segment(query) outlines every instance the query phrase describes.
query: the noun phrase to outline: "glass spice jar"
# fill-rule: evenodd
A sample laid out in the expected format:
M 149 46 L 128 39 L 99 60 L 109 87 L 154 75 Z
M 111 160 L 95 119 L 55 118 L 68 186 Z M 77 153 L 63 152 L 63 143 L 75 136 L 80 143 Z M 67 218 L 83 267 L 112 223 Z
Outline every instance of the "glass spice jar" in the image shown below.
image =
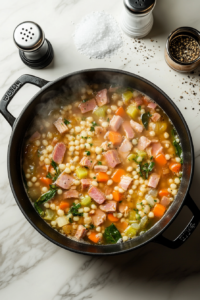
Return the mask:
M 180 72 L 190 72 L 194 70 L 199 65 L 200 61 L 200 32 L 194 28 L 188 27 L 180 27 L 171 32 L 167 39 L 165 50 L 164 54 L 166 63 L 174 70 Z

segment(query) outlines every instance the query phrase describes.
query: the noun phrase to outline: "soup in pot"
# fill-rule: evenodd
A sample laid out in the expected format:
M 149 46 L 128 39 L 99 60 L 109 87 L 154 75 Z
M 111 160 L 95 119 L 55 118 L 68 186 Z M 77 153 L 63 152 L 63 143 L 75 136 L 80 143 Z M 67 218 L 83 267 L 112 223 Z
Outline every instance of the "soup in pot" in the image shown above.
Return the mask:
M 45 221 L 56 230 L 70 238 L 95 244 L 109 244 L 123 242 L 143 234 L 162 218 L 175 199 L 180 185 L 182 173 L 182 150 L 179 138 L 170 120 L 163 110 L 151 99 L 138 91 L 128 87 L 110 87 L 106 84 L 92 84 L 78 89 L 70 96 L 66 94 L 61 94 L 51 100 L 54 106 L 44 105 L 29 128 L 24 142 L 22 168 L 27 192 L 36 210 Z

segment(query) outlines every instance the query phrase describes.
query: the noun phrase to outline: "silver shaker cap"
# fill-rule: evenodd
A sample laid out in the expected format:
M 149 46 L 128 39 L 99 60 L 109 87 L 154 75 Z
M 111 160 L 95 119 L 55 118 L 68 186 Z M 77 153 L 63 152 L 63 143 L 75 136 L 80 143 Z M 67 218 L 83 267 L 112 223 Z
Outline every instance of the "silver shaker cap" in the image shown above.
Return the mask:
M 127 9 L 131 12 L 134 13 L 143 14 L 141 13 L 146 13 L 152 10 L 155 5 L 156 1 L 157 0 L 124 0 L 124 4 Z
M 15 29 L 13 35 L 14 41 L 16 45 L 18 48 L 27 52 L 36 50 L 42 46 L 45 39 L 45 37 L 44 33 L 39 25 L 33 22 L 29 21 L 25 21 L 25 22 L 19 24 Z

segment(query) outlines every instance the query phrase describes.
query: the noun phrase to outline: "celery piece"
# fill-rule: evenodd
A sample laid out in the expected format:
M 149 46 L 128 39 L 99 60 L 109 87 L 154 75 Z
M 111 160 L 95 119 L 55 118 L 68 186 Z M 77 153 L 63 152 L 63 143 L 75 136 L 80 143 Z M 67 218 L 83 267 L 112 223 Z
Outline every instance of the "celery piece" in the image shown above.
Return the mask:
M 134 119 L 138 116 L 139 112 L 139 111 L 135 105 L 133 104 L 132 104 L 128 106 L 126 111 L 129 116 L 133 119 Z
M 143 158 L 145 158 L 147 155 L 148 154 L 144 151 L 140 150 L 137 152 L 138 156 L 139 156 Z
M 129 212 L 129 220 L 135 220 L 136 218 L 136 212 L 133 210 Z
M 46 209 L 45 212 L 44 218 L 45 220 L 49 220 L 49 221 L 53 219 L 55 215 L 55 211 L 54 211 L 50 209 Z
M 127 159 L 128 161 L 132 161 L 138 156 L 135 154 L 130 154 L 131 155 L 128 155 Z
M 125 235 L 131 238 L 135 236 L 136 236 L 137 232 L 137 230 L 131 226 L 128 226 L 126 230 L 125 231 Z
M 80 180 L 81 179 L 86 178 L 88 174 L 88 170 L 86 168 L 82 167 L 78 167 L 76 170 L 76 174 Z
M 86 206 L 90 205 L 91 203 L 91 197 L 87 195 L 85 197 L 81 198 L 81 205 Z
M 99 107 L 96 109 L 95 109 L 93 113 L 97 116 L 100 117 L 105 118 L 106 116 L 106 112 L 108 108 L 109 107 L 105 105 L 100 107 Z
M 124 103 L 127 104 L 128 104 L 129 100 L 133 98 L 133 93 L 131 91 L 127 91 L 123 93 L 122 94 L 122 98 Z

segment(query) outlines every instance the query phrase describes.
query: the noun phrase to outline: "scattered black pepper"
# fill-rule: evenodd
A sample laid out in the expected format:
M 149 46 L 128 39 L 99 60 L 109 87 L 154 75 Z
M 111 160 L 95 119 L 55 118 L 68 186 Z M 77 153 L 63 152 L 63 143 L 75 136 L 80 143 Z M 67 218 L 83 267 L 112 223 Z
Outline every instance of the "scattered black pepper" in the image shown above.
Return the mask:
M 200 54 L 200 48 L 198 42 L 193 38 L 189 36 L 179 36 L 175 38 L 171 41 L 170 48 L 169 47 L 170 52 L 174 58 L 181 62 L 191 62 L 198 58 Z M 187 77 L 190 78 L 190 76 Z

